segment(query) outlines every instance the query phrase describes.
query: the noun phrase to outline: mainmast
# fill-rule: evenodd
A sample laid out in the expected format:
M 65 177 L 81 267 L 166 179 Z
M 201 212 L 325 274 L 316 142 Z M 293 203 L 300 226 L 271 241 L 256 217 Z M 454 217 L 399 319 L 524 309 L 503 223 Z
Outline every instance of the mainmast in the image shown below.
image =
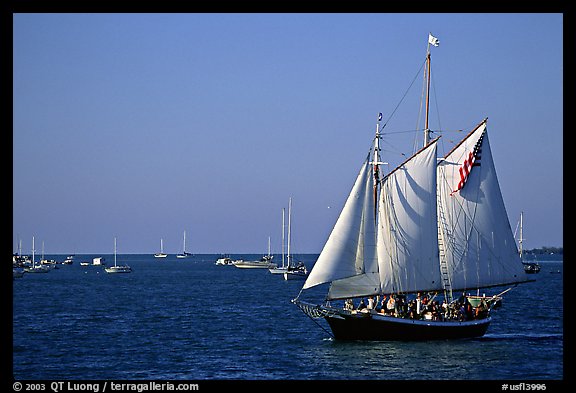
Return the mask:
M 519 255 L 522 262 L 523 260 L 523 217 L 523 212 L 521 212 L 520 219 L 520 237 L 518 241 L 519 243 Z
M 293 266 L 291 264 L 291 255 L 290 251 L 291 243 L 291 213 L 292 199 L 290 196 L 289 200 L 288 215 L 288 233 L 287 258 L 287 266 L 289 267 Z
M 425 118 L 424 141 L 424 147 L 428 145 L 430 141 L 429 116 L 429 100 L 431 68 L 431 60 L 430 45 L 439 46 L 439 40 L 430 33 L 427 47 L 426 68 L 426 74 L 427 84 L 426 97 Z

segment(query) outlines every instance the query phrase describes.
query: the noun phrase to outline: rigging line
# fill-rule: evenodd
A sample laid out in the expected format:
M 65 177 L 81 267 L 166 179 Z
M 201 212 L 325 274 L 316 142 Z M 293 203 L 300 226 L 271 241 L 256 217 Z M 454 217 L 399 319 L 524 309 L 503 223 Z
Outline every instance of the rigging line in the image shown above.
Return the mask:
M 476 217 L 478 206 L 477 204 L 471 212 L 465 205 L 464 200 L 459 200 L 454 200 L 458 209 L 451 228 L 454 234 L 460 228 L 464 235 L 465 236 L 463 244 L 459 245 L 464 248 L 459 249 L 458 245 L 454 242 L 450 242 L 449 245 L 454 255 L 458 254 L 458 260 L 460 263 L 463 259 L 468 258 L 468 254 L 471 238 L 474 231 L 481 241 L 482 241 L 489 246 L 483 250 L 487 250 L 488 255 L 492 257 L 496 266 L 507 272 L 514 272 L 507 264 L 503 263 L 499 255 L 495 253 L 493 246 L 493 239 L 490 239 L 484 236 L 477 226 Z M 480 257 L 480 253 L 476 249 L 477 257 Z M 444 176 L 444 178 L 447 185 L 447 180 Z M 459 223 L 462 218 L 463 223 Z M 468 224 L 470 225 L 469 229 L 467 228 Z M 480 189 L 476 192 L 479 193 Z
M 438 121 L 438 126 L 440 130 L 442 129 L 439 111 L 438 105 L 438 101 L 436 93 L 434 76 L 435 75 L 431 74 L 432 84 L 432 89 L 434 93 L 434 98 L 436 109 Z
M 406 96 L 408 92 L 411 88 L 423 67 L 426 62 L 427 61 L 424 61 L 407 89 L 399 102 L 388 118 L 384 123 L 380 129 L 380 131 L 382 131 L 395 113 L 403 101 Z
M 318 326 L 334 339 L 335 339 L 335 336 L 331 332 L 326 329 L 315 320 L 309 313 L 305 311 L 303 307 L 302 307 L 296 302 L 297 298 L 292 301 L 292 302 L 296 304 L 300 310 L 314 322 Z
M 416 129 L 417 129 L 421 128 L 419 127 L 422 115 L 422 109 L 424 101 L 426 87 L 427 83 L 426 72 L 427 71 L 423 72 L 423 77 L 422 88 L 420 98 L 420 102 L 418 114 L 416 121 Z M 418 146 L 419 142 L 418 141 L 418 134 L 414 135 L 412 151 L 414 152 L 418 150 L 417 146 Z

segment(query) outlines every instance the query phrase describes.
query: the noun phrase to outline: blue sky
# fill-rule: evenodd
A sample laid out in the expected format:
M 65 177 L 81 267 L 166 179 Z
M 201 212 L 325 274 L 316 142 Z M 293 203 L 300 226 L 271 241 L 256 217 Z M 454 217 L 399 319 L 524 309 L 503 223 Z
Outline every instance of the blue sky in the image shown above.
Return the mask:
M 163 237 L 165 252 L 176 253 L 182 250 L 182 231 L 187 230 L 187 250 L 194 253 L 265 253 L 270 235 L 273 252 L 280 252 L 282 208 L 293 198 L 293 253 L 320 252 L 372 142 L 378 112 L 387 119 L 411 84 L 416 79 L 385 129 L 390 133 L 424 127 L 419 113 L 422 84 L 421 66 L 425 58 L 429 31 L 440 39 L 440 46 L 432 49 L 431 129 L 443 131 L 441 149 L 448 150 L 466 132 L 486 117 L 497 173 L 513 232 L 523 210 L 525 247 L 563 246 L 563 14 L 355 14 L 163 14 L 54 14 L 13 14 L 13 251 L 21 238 L 24 252 L 30 252 L 32 235 L 50 253 L 112 253 L 114 235 L 121 253 L 155 253 Z M 391 165 L 414 151 L 414 132 L 390 134 L 382 154 Z

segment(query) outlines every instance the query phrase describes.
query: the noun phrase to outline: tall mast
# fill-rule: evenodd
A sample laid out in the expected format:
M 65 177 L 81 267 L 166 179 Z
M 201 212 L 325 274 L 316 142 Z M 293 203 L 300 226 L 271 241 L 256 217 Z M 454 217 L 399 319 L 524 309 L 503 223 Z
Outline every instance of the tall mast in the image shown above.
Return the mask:
M 285 208 L 282 208 L 282 266 L 284 269 L 285 265 Z
M 521 261 L 523 260 L 523 218 L 523 212 L 521 212 L 520 219 L 520 229 L 519 248 L 519 253 Z
M 117 257 L 116 259 L 117 249 L 117 241 L 115 236 L 114 238 L 114 266 L 116 267 L 117 265 L 116 261 Z
M 289 268 L 291 265 L 290 244 L 291 246 L 291 209 L 292 199 L 290 196 L 289 200 L 288 215 L 288 237 L 287 256 L 287 262 Z
M 389 163 L 380 161 L 380 151 L 379 142 L 381 138 L 380 129 L 380 122 L 382 119 L 382 113 L 378 113 L 378 120 L 376 126 L 376 131 L 374 143 L 374 149 L 372 165 L 373 165 L 374 186 L 373 187 L 374 206 L 375 220 L 377 216 L 377 207 L 378 187 L 380 183 L 379 166 L 388 164 Z
M 374 217 L 377 218 L 377 199 L 378 195 L 379 173 L 379 164 L 381 164 L 379 155 L 380 147 L 379 149 L 380 131 L 380 122 L 382 119 L 382 113 L 379 113 L 377 122 L 376 127 L 376 131 L 374 144 L 373 165 L 374 184 L 373 188 L 374 208 Z
M 425 118 L 424 141 L 424 146 L 428 146 L 430 138 L 429 135 L 430 130 L 429 129 L 429 100 L 430 80 L 430 76 L 431 70 L 430 72 L 431 58 L 430 51 L 429 46 L 430 48 L 430 42 L 428 45 L 426 61 L 427 83 L 426 97 Z
M 431 73 L 431 60 L 430 45 L 439 46 L 439 40 L 430 33 L 429 34 L 428 44 L 427 46 L 426 69 L 427 82 L 426 99 L 425 121 L 424 138 L 424 147 L 428 145 L 430 141 L 429 116 L 429 100 Z

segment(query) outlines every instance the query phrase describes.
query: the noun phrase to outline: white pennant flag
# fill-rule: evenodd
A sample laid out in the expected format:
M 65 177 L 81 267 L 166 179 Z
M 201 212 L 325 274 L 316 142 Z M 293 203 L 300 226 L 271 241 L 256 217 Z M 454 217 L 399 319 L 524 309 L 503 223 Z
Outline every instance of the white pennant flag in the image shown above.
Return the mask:
M 434 45 L 432 46 L 438 47 L 439 45 L 439 39 L 431 35 L 433 34 L 429 33 L 429 44 Z

